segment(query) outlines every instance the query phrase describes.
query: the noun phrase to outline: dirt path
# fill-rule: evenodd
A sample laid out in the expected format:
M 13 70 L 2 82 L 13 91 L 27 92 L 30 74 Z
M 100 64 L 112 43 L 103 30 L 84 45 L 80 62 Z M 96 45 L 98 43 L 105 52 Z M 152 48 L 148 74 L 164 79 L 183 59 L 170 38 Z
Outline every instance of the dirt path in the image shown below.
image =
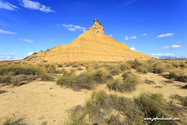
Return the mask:
M 17 87 L 12 88 L 2 87 L 1 90 L 4 90 L 9 91 L 0 95 L 0 111 L 1 117 L 4 117 L 8 115 L 16 115 L 14 116 L 22 115 L 26 115 L 26 119 L 27 123 L 30 123 L 30 125 L 41 125 L 42 121 L 47 121 L 48 125 L 55 125 L 61 120 L 64 115 L 65 110 L 71 108 L 76 105 L 82 104 L 85 102 L 85 98 L 89 98 L 90 97 L 90 93 L 91 92 L 82 90 L 81 92 L 74 92 L 73 90 L 69 89 L 62 88 L 59 86 L 57 86 L 55 82 L 34 81 L 34 82 Z

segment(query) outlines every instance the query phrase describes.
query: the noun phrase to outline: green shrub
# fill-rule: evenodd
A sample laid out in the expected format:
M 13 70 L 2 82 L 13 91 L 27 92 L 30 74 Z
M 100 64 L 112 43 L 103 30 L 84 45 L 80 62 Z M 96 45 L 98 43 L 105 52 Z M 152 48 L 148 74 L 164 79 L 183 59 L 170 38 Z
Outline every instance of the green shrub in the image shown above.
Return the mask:
M 49 62 L 46 60 L 41 61 L 44 63 Z
M 57 85 L 66 86 L 68 88 L 72 88 L 74 81 L 76 77 L 75 73 L 70 72 L 66 72 L 68 73 L 63 74 L 63 76 L 58 77 L 57 82 L 56 81 Z
M 73 69 L 74 68 L 76 68 L 80 65 L 77 63 L 76 63 L 72 64 Z
M 83 106 L 78 105 L 72 108 L 72 109 L 68 111 L 69 115 L 67 122 L 63 124 L 70 125 L 86 125 L 90 124 L 113 125 L 122 125 L 126 124 L 131 125 L 146 125 L 150 124 L 157 125 L 163 125 L 161 124 L 168 125 L 173 125 L 178 123 L 178 121 L 147 121 L 143 119 L 145 118 L 153 118 L 157 117 L 160 118 L 164 117 L 166 118 L 173 117 L 173 115 L 177 115 L 178 117 L 178 113 L 174 111 L 178 109 L 165 101 L 162 94 L 158 94 L 142 93 L 137 97 L 134 97 L 134 99 L 123 97 L 125 96 L 118 96 L 117 94 L 113 94 L 107 95 L 105 91 L 101 90 L 99 91 L 93 91 L 90 99 L 86 100 L 85 105 Z M 184 123 L 181 119 L 180 123 L 184 125 Z M 118 115 L 114 115 L 114 113 L 116 114 Z
M 111 75 L 117 75 L 121 72 L 119 66 L 113 65 L 111 66 L 110 66 L 109 70 L 111 73 Z
M 4 123 L 3 121 L 3 125 L 26 125 L 28 124 L 24 123 L 25 118 L 12 118 L 14 117 L 10 118 L 11 117 L 7 118 L 9 117 L 5 118 Z
M 142 65 L 142 64 L 139 60 L 135 59 L 134 61 L 129 60 L 131 61 L 127 61 L 131 66 L 132 68 L 136 69 L 137 67 Z
M 125 71 L 122 75 L 123 80 L 129 75 L 133 74 L 132 73 L 129 69 L 128 71 Z
M 105 68 L 100 68 L 96 70 L 95 70 L 93 74 L 93 80 L 97 83 L 105 83 L 108 79 L 109 74 Z
M 145 73 L 146 75 L 147 71 L 147 67 L 146 69 L 145 65 L 140 65 L 142 66 L 138 66 L 136 69 L 137 72 L 141 73 Z
M 3 90 L 0 90 L 0 94 L 2 94 L 8 91 Z
M 186 66 L 187 65 L 183 62 L 180 62 L 179 65 L 180 67 L 185 68 Z
M 110 80 L 107 85 L 107 86 L 111 92 L 112 89 L 113 90 L 115 90 L 115 92 L 121 89 L 122 81 L 119 79 L 112 79 L 114 80 Z
M 138 83 L 138 77 L 136 75 L 132 74 L 131 75 L 127 75 L 127 77 L 125 78 L 121 87 L 121 92 L 126 91 L 127 92 L 131 92 L 135 90 L 136 90 L 136 86 Z
M 10 72 L 6 75 L 2 76 L 2 80 L 1 78 L 2 81 L 0 82 L 7 83 L 11 83 L 11 78 L 12 78 L 14 73 L 12 72 Z
M 106 123 L 109 125 L 115 125 L 113 124 L 118 125 L 122 125 L 122 122 L 120 120 L 120 115 L 119 114 L 115 115 L 112 114 L 107 120 L 106 118 Z
M 42 81 L 53 81 L 54 80 L 53 77 L 48 74 L 45 68 L 41 67 L 39 69 L 38 67 L 37 73 L 37 77 L 41 78 Z
M 184 74 L 184 71 L 180 70 L 170 70 L 169 75 L 170 80 L 171 79 L 174 78 L 174 80 L 183 82 L 187 82 L 187 75 Z
M 154 69 L 154 73 L 159 74 L 163 73 L 163 72 L 165 69 L 163 65 L 159 64 L 157 65 L 156 65 Z
M 129 70 L 131 69 L 131 65 L 130 65 L 127 63 L 122 63 L 118 65 L 120 66 L 119 67 L 122 71 Z
M 108 86 L 109 90 L 113 90 L 118 91 L 123 93 L 124 92 L 131 92 L 135 90 L 136 88 L 137 83 L 138 85 L 138 79 L 136 75 L 132 74 L 132 72 L 125 71 L 127 72 L 123 73 L 122 78 L 123 76 L 123 81 L 119 79 L 112 80 L 108 81 L 107 88 Z
M 178 68 L 179 66 L 179 64 L 177 63 L 172 63 L 172 67 Z
M 63 64 L 58 64 L 56 65 L 60 68 L 63 67 Z
M 83 70 L 83 68 L 79 66 L 78 69 L 79 70 Z
M 17 65 L 9 65 L 4 67 L 0 67 L 0 75 L 5 75 L 9 73 L 9 72 L 13 72 L 14 75 L 24 74 L 28 75 L 31 74 L 35 75 L 36 71 L 37 71 L 37 67 L 34 65 L 27 65 L 21 64 L 23 65 L 19 64 Z
M 21 83 L 21 78 L 17 77 L 12 77 L 11 79 L 11 83 L 15 86 L 19 86 Z

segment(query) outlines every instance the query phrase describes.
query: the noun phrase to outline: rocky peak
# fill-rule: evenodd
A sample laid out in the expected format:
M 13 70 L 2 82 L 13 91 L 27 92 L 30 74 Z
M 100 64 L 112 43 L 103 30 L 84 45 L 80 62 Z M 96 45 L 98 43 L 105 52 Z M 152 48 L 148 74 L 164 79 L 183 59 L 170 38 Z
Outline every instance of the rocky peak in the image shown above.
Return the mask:
M 101 24 L 98 20 L 94 19 L 93 21 L 95 22 L 93 26 L 88 29 L 89 30 L 90 30 L 95 33 L 98 34 L 104 34 L 104 29 L 101 25 Z

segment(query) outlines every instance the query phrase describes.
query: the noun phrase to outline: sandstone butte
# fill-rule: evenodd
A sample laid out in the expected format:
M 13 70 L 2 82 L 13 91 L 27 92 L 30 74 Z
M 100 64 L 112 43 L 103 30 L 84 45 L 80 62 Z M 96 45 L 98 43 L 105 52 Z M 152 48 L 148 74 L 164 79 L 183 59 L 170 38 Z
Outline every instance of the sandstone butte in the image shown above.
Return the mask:
M 104 30 L 101 24 L 98 20 L 94 19 L 93 21 L 95 22 L 93 26 L 89 28 L 83 33 L 70 43 L 66 45 L 59 45 L 45 51 L 41 51 L 37 53 L 34 53 L 30 56 L 25 58 L 24 61 L 39 62 L 43 62 L 41 61 L 46 60 L 48 62 L 69 62 L 78 61 L 76 62 L 83 61 L 121 61 L 137 59 L 146 60 L 146 59 L 150 59 L 154 58 L 143 53 L 137 52 L 132 51 L 125 43 L 118 42 L 111 37 L 104 34 Z

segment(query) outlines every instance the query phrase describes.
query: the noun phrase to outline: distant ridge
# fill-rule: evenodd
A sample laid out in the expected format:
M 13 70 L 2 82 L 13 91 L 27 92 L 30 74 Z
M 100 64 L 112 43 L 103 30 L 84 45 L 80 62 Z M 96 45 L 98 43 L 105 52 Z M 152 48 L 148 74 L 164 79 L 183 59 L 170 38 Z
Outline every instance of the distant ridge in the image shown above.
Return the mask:
M 153 58 L 143 53 L 137 52 L 135 52 L 128 48 L 126 44 L 118 42 L 111 37 L 104 34 L 104 30 L 101 24 L 98 20 L 94 19 L 93 21 L 95 22 L 93 26 L 89 28 L 83 33 L 70 43 L 66 45 L 62 45 L 56 46 L 46 51 L 41 51 L 37 53 L 34 53 L 30 56 L 24 59 L 26 61 L 40 62 L 44 60 L 48 61 L 49 62 L 64 62 L 83 61 L 122 61 L 134 59 L 144 59 L 142 60 L 149 59 Z

